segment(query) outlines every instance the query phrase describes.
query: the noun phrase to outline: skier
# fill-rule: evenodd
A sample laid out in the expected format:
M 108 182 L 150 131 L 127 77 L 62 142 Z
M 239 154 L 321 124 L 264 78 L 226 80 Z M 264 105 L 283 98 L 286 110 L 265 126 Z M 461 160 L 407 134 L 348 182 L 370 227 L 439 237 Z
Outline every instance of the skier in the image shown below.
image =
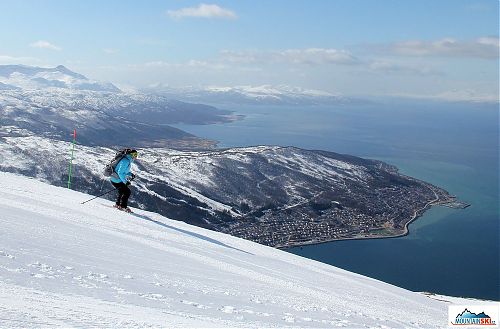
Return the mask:
M 112 184 L 118 191 L 118 196 L 114 207 L 121 210 L 131 213 L 131 210 L 128 206 L 128 199 L 131 193 L 129 186 L 131 182 L 135 177 L 135 176 L 130 170 L 131 165 L 138 155 L 138 152 L 134 149 L 128 150 L 126 154 L 117 164 L 112 175 L 110 176 L 110 180 Z

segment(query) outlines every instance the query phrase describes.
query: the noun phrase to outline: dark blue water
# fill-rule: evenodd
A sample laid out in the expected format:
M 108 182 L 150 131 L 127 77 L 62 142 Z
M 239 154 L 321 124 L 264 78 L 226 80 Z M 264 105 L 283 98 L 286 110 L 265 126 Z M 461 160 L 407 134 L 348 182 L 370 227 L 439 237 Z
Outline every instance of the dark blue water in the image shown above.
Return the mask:
M 462 211 L 435 206 L 410 226 L 410 235 L 401 238 L 374 240 L 339 241 L 304 247 L 290 248 L 290 252 L 388 282 L 415 291 L 427 291 L 455 296 L 500 300 L 499 255 L 499 157 L 498 133 L 499 119 L 498 106 L 493 104 L 441 103 L 392 100 L 373 104 L 324 107 L 249 107 L 227 108 L 247 116 L 245 120 L 227 124 L 204 126 L 177 125 L 178 127 L 202 137 L 218 140 L 221 147 L 244 146 L 263 144 L 290 145 L 311 149 L 321 149 L 382 160 L 398 166 L 403 173 L 422 179 L 444 188 L 472 206 Z

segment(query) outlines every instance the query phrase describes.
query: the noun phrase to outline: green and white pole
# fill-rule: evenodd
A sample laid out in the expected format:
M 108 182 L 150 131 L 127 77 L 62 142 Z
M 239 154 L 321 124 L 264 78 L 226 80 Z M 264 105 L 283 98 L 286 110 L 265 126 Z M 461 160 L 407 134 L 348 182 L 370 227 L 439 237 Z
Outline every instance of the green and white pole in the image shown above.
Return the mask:
M 68 178 L 68 188 L 69 190 L 71 186 L 72 168 L 72 163 L 74 156 L 74 152 L 76 140 L 76 128 L 74 129 L 73 138 L 72 149 L 70 161 L 69 165 Z

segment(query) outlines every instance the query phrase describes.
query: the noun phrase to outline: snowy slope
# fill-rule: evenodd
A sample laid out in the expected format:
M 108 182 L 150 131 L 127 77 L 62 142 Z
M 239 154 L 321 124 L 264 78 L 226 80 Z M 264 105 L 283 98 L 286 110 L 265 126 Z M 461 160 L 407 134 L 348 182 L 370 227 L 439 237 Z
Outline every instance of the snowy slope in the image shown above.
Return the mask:
M 375 327 L 444 327 L 447 320 L 447 304 L 385 283 L 254 243 L 171 220 L 153 213 L 137 210 L 134 216 L 111 209 L 109 201 L 98 199 L 87 204 L 79 204 L 91 196 L 7 173 L 0 173 L 0 225 L 0 327 L 64 326 L 79 327 L 143 327 L 147 326 L 180 327 Z

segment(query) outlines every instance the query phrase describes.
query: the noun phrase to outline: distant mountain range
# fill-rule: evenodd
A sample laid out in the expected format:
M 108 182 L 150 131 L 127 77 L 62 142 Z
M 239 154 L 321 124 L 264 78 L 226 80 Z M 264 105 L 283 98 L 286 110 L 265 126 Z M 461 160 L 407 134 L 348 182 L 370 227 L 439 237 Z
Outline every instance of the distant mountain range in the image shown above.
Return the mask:
M 327 92 L 283 85 L 274 86 L 270 85 L 221 87 L 214 86 L 210 87 L 191 87 L 175 88 L 162 84 L 157 84 L 146 88 L 140 89 L 138 93 L 149 95 L 153 94 L 158 97 L 163 96 L 171 100 L 178 100 L 188 102 L 216 104 L 242 104 L 265 105 L 313 105 L 340 104 L 358 102 L 367 102 L 363 100 L 350 98 Z M 111 83 L 105 83 L 89 79 L 83 75 L 72 71 L 62 65 L 52 68 L 46 68 L 21 65 L 0 65 L 0 90 L 50 90 L 54 88 L 75 91 L 88 91 L 122 93 L 120 89 Z
M 88 145 L 110 145 L 163 146 L 187 149 L 192 148 L 199 149 L 213 146 L 214 142 L 201 139 L 168 125 L 175 123 L 204 124 L 228 122 L 238 119 L 232 112 L 201 104 L 193 104 L 179 101 L 160 95 L 123 92 L 111 84 L 91 80 L 62 66 L 51 68 L 32 67 L 19 65 L 2 65 L 0 69 L 0 113 L 2 117 L 2 125 L 0 129 L 0 136 L 10 136 L 14 134 L 21 136 L 32 134 L 65 140 L 75 127 L 79 132 L 79 142 Z
M 194 87 L 174 88 L 162 84 L 158 84 L 141 90 L 162 95 L 189 102 L 199 102 L 213 104 L 236 104 L 259 105 L 313 105 L 344 104 L 366 102 L 365 100 L 350 98 L 337 94 L 320 91 L 282 85 L 274 86 L 268 85 L 254 86 L 214 87 Z

